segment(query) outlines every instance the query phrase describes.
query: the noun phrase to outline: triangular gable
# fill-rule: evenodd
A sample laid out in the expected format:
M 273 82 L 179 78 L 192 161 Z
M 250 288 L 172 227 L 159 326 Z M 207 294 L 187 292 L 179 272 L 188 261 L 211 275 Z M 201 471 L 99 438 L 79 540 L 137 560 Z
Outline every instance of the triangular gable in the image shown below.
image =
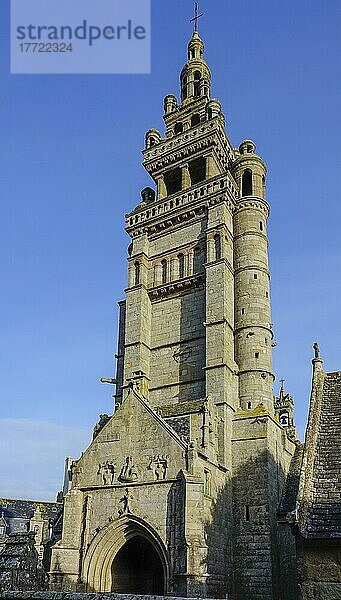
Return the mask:
M 157 414 L 137 390 L 131 389 L 126 399 L 96 437 L 82 456 L 74 469 L 74 482 L 77 486 L 86 487 L 143 481 L 151 481 L 156 478 L 176 478 L 180 470 L 185 468 L 185 462 L 186 444 L 161 416 Z

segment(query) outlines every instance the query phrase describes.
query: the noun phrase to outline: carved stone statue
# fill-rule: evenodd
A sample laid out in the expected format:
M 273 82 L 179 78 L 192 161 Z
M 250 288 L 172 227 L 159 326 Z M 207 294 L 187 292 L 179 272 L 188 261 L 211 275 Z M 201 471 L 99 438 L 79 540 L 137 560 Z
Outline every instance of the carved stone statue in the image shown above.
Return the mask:
M 316 341 L 313 345 L 313 347 L 315 354 L 315 359 L 318 358 L 320 358 L 319 351 L 320 353 L 319 348 L 319 346 L 317 342 Z
M 101 414 L 100 416 L 99 414 L 99 420 L 97 424 L 95 426 L 93 432 L 93 439 L 95 439 L 100 432 L 110 419 L 109 415 L 105 414 Z
M 157 480 L 166 479 L 167 472 L 168 466 L 168 456 L 163 456 L 157 455 L 152 458 L 148 466 L 148 469 L 152 470 L 155 479 Z
M 124 496 L 120 499 L 119 503 L 123 505 L 122 506 L 118 511 L 119 516 L 121 516 L 124 514 L 131 514 L 130 505 L 130 500 L 131 500 L 133 496 L 129 490 L 130 489 L 126 487 Z
M 104 485 L 112 485 L 114 481 L 115 473 L 115 467 L 114 463 L 107 461 L 103 462 L 105 463 L 100 464 L 97 473 L 99 475 L 101 475 L 102 479 Z

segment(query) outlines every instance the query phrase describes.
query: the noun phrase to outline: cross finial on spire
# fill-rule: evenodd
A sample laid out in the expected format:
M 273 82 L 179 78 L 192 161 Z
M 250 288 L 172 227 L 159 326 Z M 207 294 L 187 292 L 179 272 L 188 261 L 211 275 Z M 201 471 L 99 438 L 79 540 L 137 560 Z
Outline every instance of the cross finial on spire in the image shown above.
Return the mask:
M 190 20 L 191 24 L 193 21 L 194 25 L 194 32 L 198 32 L 198 24 L 199 18 L 200 18 L 205 14 L 203 13 L 199 14 L 199 9 L 198 2 L 195 2 L 195 16 Z
M 285 379 L 281 378 L 283 379 L 280 379 L 281 387 L 283 389 L 284 389 L 284 385 Z

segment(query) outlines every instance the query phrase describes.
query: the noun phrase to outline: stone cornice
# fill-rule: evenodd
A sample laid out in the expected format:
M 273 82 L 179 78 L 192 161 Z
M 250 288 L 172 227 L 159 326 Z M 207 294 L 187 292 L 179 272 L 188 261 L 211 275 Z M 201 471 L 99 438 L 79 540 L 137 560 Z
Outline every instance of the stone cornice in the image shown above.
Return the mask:
M 224 201 L 227 203 L 228 207 L 232 213 L 235 209 L 235 205 L 238 194 L 232 177 L 229 173 L 223 176 L 217 176 L 209 180 L 193 186 L 187 190 L 171 195 L 166 198 L 153 203 L 140 205 L 133 211 L 126 215 L 126 231 L 131 237 L 135 237 L 144 233 L 152 234 L 172 226 L 181 224 L 181 222 L 186 221 L 198 214 L 202 214 L 207 208 Z
M 203 272 L 198 274 L 175 281 L 153 288 L 148 291 L 149 296 L 152 301 L 158 300 L 168 296 L 175 295 L 186 292 L 191 291 L 195 288 L 202 287 L 204 286 L 205 279 L 205 275 Z
M 161 169 L 166 165 L 180 160 L 192 153 L 202 149 L 201 143 L 204 142 L 204 147 L 214 144 L 219 147 L 217 154 L 224 163 L 234 160 L 234 156 L 233 149 L 229 142 L 224 128 L 218 118 L 210 120 L 173 137 L 163 139 L 156 145 L 149 149 L 143 151 L 144 161 L 144 165 L 148 172 L 155 172 Z

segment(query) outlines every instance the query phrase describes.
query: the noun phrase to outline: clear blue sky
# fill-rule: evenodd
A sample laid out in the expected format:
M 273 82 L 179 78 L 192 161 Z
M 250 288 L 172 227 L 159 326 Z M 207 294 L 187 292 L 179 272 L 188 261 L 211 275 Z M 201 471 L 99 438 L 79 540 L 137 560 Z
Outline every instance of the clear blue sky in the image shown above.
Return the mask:
M 64 455 L 78 456 L 86 446 L 99 413 L 112 411 L 111 389 L 98 383 L 100 376 L 113 376 L 117 325 L 117 305 L 126 284 L 126 249 L 129 241 L 123 229 L 124 214 L 138 203 L 140 189 L 151 182 L 140 164 L 145 131 L 153 126 L 162 130 L 163 97 L 168 93 L 178 93 L 178 76 L 185 59 L 193 4 L 191 0 L 152 1 L 152 75 L 79 75 L 15 76 L 9 74 L 9 0 L 1 0 L 0 9 L 0 195 L 1 201 L 0 380 L 1 384 L 0 496 L 53 499 L 62 482 Z M 228 135 L 235 146 L 247 137 L 253 139 L 268 165 L 268 198 L 272 210 L 269 230 L 272 279 L 272 313 L 278 347 L 274 349 L 274 363 L 277 380 L 283 376 L 296 402 L 296 420 L 302 439 L 310 391 L 312 343 L 318 339 L 327 371 L 341 370 L 340 269 L 340 201 L 339 186 L 341 150 L 340 0 L 252 1 L 202 0 L 201 34 L 206 44 L 206 57 L 213 74 L 213 96 L 220 98 L 226 115 Z

